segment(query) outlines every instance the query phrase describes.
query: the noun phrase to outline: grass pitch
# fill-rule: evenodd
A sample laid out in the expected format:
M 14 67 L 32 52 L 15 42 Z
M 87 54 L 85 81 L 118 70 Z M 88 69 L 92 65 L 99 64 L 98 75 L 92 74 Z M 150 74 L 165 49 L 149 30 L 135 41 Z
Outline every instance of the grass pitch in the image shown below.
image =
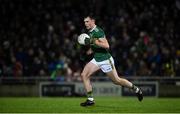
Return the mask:
M 4 112 L 13 113 L 11 112 L 20 113 L 20 112 L 27 113 L 76 113 L 179 113 L 180 111 L 180 98 L 151 98 L 145 97 L 143 101 L 139 102 L 135 97 L 97 97 L 95 98 L 96 102 L 95 106 L 89 107 L 83 107 L 79 106 L 80 102 L 85 101 L 86 98 L 74 98 L 68 97 L 62 98 L 64 97 L 60 97 L 58 98 L 0 98 L 0 113 L 6 113 Z

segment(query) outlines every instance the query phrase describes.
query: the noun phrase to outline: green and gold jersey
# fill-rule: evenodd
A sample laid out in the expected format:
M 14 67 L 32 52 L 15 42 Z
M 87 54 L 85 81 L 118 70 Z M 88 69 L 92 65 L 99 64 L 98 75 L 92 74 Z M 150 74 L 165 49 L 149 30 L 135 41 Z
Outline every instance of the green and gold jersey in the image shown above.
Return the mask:
M 91 45 L 91 49 L 92 49 L 94 53 L 94 57 L 97 62 L 99 62 L 109 59 L 111 56 L 107 49 L 97 46 L 99 45 L 93 44 Z M 96 26 L 96 27 L 89 31 L 89 34 L 90 38 L 97 38 L 97 39 L 101 38 L 105 38 L 105 35 L 104 31 L 100 28 Z

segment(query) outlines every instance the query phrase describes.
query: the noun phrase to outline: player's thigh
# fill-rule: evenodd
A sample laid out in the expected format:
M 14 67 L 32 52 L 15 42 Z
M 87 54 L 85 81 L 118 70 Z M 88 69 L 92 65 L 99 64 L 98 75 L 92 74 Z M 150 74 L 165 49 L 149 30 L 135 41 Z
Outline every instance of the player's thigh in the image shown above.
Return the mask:
M 116 81 L 121 78 L 119 77 L 115 67 L 111 70 L 111 71 L 106 73 L 106 75 L 110 78 L 112 79 L 110 80 Z
M 82 72 L 82 75 L 85 76 L 90 76 L 95 72 L 100 69 L 98 66 L 91 62 L 90 62 L 86 64 Z

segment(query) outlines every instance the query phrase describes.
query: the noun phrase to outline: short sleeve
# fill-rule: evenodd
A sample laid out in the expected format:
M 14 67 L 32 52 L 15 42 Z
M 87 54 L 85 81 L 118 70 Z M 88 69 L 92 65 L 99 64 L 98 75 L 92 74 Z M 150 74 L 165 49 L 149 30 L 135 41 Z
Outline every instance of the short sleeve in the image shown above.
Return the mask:
M 105 33 L 101 30 L 97 32 L 96 32 L 94 36 L 97 38 L 105 38 Z

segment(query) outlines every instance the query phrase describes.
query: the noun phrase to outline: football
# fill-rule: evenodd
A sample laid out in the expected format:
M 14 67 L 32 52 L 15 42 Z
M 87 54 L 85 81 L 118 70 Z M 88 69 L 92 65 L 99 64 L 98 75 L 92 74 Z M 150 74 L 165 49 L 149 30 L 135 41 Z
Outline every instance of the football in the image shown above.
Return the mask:
M 83 33 L 79 35 L 78 38 L 78 43 L 82 45 L 85 45 L 85 40 L 86 38 L 90 38 L 90 36 L 88 34 L 84 33 Z

